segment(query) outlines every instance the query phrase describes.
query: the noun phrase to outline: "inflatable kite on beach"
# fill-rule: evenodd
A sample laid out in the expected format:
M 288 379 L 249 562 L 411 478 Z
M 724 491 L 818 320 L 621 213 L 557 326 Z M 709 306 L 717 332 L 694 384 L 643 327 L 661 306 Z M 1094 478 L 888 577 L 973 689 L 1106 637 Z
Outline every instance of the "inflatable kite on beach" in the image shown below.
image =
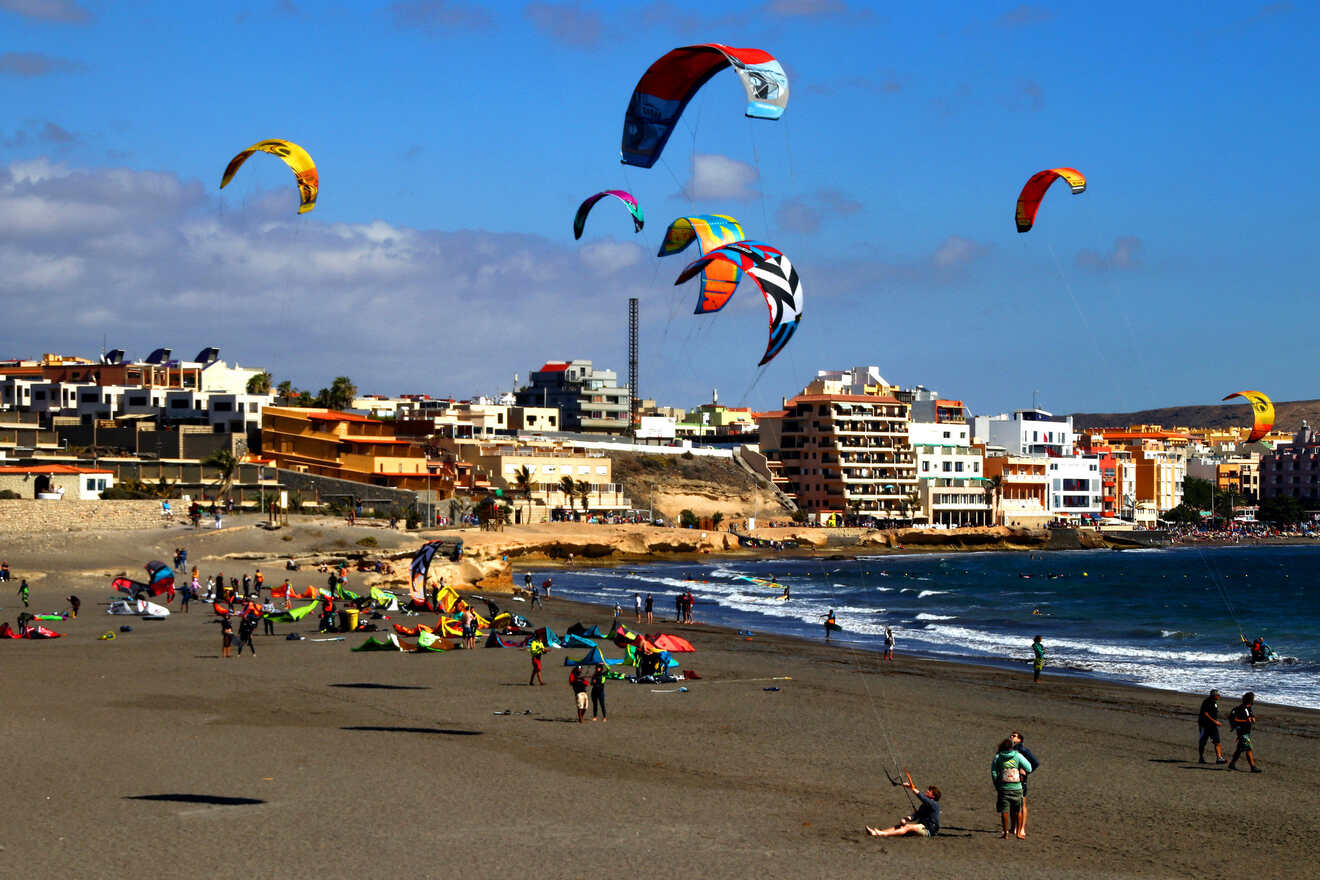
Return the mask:
M 715 74 L 731 66 L 736 70 L 744 85 L 749 101 L 745 113 L 747 117 L 774 120 L 780 118 L 786 108 L 789 92 L 787 76 L 779 62 L 767 52 L 753 48 L 738 48 L 712 43 L 675 48 L 652 64 L 638 82 L 625 114 L 622 142 L 622 163 L 650 169 L 656 162 L 686 106 L 696 92 Z
M 293 170 L 300 194 L 299 214 L 307 212 L 315 207 L 319 189 L 319 179 L 317 170 L 311 157 L 302 147 L 290 141 L 281 139 L 271 139 L 259 142 L 237 154 L 228 164 L 222 176 L 220 188 L 225 188 L 249 156 L 259 151 L 278 156 Z
M 794 334 L 801 319 L 803 302 L 803 290 L 797 271 L 781 251 L 763 242 L 741 241 L 719 247 L 689 264 L 677 278 L 675 284 L 681 284 L 689 280 L 713 262 L 722 261 L 737 267 L 751 277 L 763 294 L 770 313 L 769 340 L 766 350 L 758 366 L 767 364 L 782 350 Z
M 618 190 L 606 190 L 592 195 L 582 202 L 577 211 L 573 222 L 574 236 L 575 240 L 580 239 L 583 233 L 587 216 L 598 201 L 608 196 L 612 196 L 622 202 L 627 208 L 632 217 L 634 225 L 634 232 L 640 232 L 644 226 L 644 217 L 643 212 L 635 197 L 626 191 Z
M 1015 217 L 1018 233 L 1025 233 L 1031 229 L 1041 202 L 1046 192 L 1055 181 L 1061 178 L 1067 182 L 1075 195 L 1086 191 L 1087 182 L 1082 173 L 1072 168 L 1061 167 L 1037 172 L 1024 185 L 1016 205 Z
M 746 239 L 741 224 L 729 215 L 709 214 L 677 218 L 669 225 L 658 253 L 659 258 L 682 252 L 695 241 L 699 243 L 700 254 L 704 255 L 721 246 Z M 702 272 L 702 280 L 695 314 L 717 313 L 733 295 L 743 271 L 738 265 L 724 261 L 716 261 L 708 264 Z
M 136 597 L 142 594 L 153 596 L 167 594 L 167 602 L 172 601 L 175 593 L 175 580 L 173 570 L 162 561 L 150 561 L 145 566 L 148 576 L 148 582 L 144 583 L 125 577 L 116 577 L 110 586 L 117 591 Z
M 410 582 L 415 588 L 425 584 L 430 565 L 437 553 L 453 561 L 457 561 L 461 558 L 463 550 L 463 540 L 459 539 L 441 539 L 425 543 L 415 554 L 410 564 Z
M 1273 425 L 1275 417 L 1274 407 L 1269 397 L 1262 392 L 1251 390 L 1244 390 L 1224 396 L 1223 400 L 1227 401 L 1235 397 L 1242 397 L 1251 403 L 1254 416 L 1253 425 L 1246 442 L 1256 442 L 1269 433 Z

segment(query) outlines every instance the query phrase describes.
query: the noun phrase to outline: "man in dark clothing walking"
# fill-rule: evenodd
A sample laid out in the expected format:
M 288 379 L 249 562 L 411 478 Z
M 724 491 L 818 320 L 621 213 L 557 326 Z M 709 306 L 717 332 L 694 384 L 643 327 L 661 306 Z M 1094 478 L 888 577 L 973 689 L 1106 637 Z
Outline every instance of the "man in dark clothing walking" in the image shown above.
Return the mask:
M 252 655 L 256 655 L 252 637 L 257 625 L 257 617 L 253 614 L 247 614 L 242 619 L 239 626 L 239 642 L 237 652 L 240 657 L 245 643 Z
M 1246 692 L 1241 703 L 1230 712 L 1229 721 L 1237 737 L 1234 757 L 1228 762 L 1228 769 L 1233 770 L 1239 757 L 1245 755 L 1252 773 L 1263 772 L 1255 765 L 1252 738 L 1252 729 L 1257 720 L 1254 714 L 1254 692 Z
M 1209 695 L 1202 703 L 1199 710 L 1198 719 L 1199 737 L 1198 742 L 1198 757 L 1200 763 L 1206 763 L 1204 752 L 1207 742 L 1213 742 L 1216 759 L 1215 764 L 1225 764 L 1226 760 L 1223 755 L 1220 733 L 1222 723 L 1218 719 L 1218 699 L 1221 693 L 1216 689 L 1211 691 Z

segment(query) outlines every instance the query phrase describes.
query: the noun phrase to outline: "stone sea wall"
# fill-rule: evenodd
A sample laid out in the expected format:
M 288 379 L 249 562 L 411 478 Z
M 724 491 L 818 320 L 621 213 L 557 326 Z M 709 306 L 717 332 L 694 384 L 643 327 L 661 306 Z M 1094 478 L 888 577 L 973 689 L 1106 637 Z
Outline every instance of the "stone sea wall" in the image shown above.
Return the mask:
M 80 531 L 92 529 L 128 530 L 161 526 L 161 503 L 155 500 L 72 501 L 67 499 L 58 501 L 44 501 L 28 499 L 0 499 L 0 534 L 10 535 L 43 534 Z

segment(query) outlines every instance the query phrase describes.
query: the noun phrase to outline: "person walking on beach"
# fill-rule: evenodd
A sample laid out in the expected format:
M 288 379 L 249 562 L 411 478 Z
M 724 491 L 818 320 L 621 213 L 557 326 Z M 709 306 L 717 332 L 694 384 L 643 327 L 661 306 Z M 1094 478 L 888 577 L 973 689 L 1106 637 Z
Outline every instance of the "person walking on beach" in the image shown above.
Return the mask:
M 255 655 L 255 649 L 252 639 L 257 623 L 255 614 L 248 613 L 243 616 L 239 625 L 239 639 L 237 651 L 237 656 L 241 656 L 242 649 L 246 643 L 252 655 Z
M 869 835 L 875 837 L 893 837 L 909 835 L 924 837 L 931 837 L 939 833 L 940 825 L 940 806 L 941 790 L 936 786 L 929 786 L 924 792 L 920 791 L 910 782 L 904 781 L 901 786 L 912 791 L 921 803 L 913 814 L 905 817 L 893 827 L 886 829 L 865 826 Z
M 597 720 L 597 708 L 599 707 L 600 721 L 607 721 L 605 698 L 605 689 L 606 673 L 604 664 L 596 664 L 591 681 L 590 698 L 593 722 Z
M 79 597 L 75 595 L 69 595 L 67 600 L 71 608 L 71 617 L 76 618 L 81 604 Z
M 1228 763 L 1228 770 L 1235 770 L 1237 760 L 1245 754 L 1251 773 L 1263 772 L 1255 764 L 1252 737 L 1252 729 L 1257 720 L 1254 714 L 1254 692 L 1248 692 L 1243 695 L 1242 702 L 1231 711 L 1229 718 L 1230 724 L 1236 735 L 1236 745 L 1233 757 Z
M 824 629 L 825 627 L 825 641 L 829 643 L 832 632 L 837 625 L 834 610 L 831 608 L 825 618 Z
M 634 602 L 635 622 L 639 625 L 642 621 L 642 602 L 640 592 L 634 592 Z
M 29 602 L 30 588 L 25 578 L 21 580 L 17 593 L 17 594 L 23 603 L 23 607 L 25 608 L 29 607 Z
M 1207 763 L 1204 753 L 1207 742 L 1213 743 L 1216 759 L 1215 764 L 1223 764 L 1228 763 L 1223 755 L 1220 732 L 1223 723 L 1219 721 L 1218 704 L 1219 690 L 1215 689 L 1210 691 L 1209 695 L 1201 704 L 1198 716 L 1198 757 L 1199 763 Z
M 886 625 L 884 635 L 884 652 L 881 659 L 892 661 L 895 642 L 895 637 L 891 628 Z
M 221 658 L 232 658 L 231 648 L 233 639 L 233 631 L 232 624 L 229 617 L 225 616 L 221 621 L 222 647 Z
M 683 613 L 684 601 L 684 595 L 682 591 L 675 594 L 675 623 L 682 623 L 684 617 Z
M 542 582 L 541 586 L 544 594 L 544 599 L 548 600 L 551 596 L 552 578 L 548 577 Z
M 1022 780 L 1032 771 L 1032 766 L 1026 758 L 1015 749 L 1011 738 L 1006 738 L 999 746 L 998 751 L 992 760 L 990 771 L 997 795 L 996 810 L 1001 814 L 1002 824 L 1001 839 L 1008 839 L 1011 829 L 1017 828 L 1022 804 Z M 1018 838 L 1024 837 L 1024 832 L 1017 832 Z
M 653 598 L 652 594 L 648 592 L 645 598 L 645 605 L 646 623 L 649 624 L 653 623 Z
M 582 723 L 588 705 L 587 680 L 580 667 L 575 666 L 570 673 L 569 682 L 574 694 L 577 711 L 577 723 Z
M 1041 674 L 1045 661 L 1045 651 L 1042 640 L 1042 636 L 1038 634 L 1034 637 L 1032 645 L 1033 653 L 1033 683 L 1037 683 L 1040 679 Z
M 276 635 L 274 625 L 273 616 L 276 612 L 273 597 L 267 597 L 261 608 L 262 613 L 263 631 L 265 635 L 273 636 Z
M 185 583 L 180 590 L 181 611 L 184 613 L 190 613 L 189 604 L 193 597 L 199 594 L 200 586 L 196 578 L 194 578 L 191 583 Z
M 1028 815 L 1028 788 L 1030 775 L 1038 771 L 1041 765 L 1038 759 L 1024 744 L 1022 735 L 1017 731 L 1013 731 L 1009 736 L 1017 752 L 1026 758 L 1031 767 L 1031 773 L 1021 779 L 1022 786 L 1021 791 L 1022 802 L 1016 826 L 1017 837 L 1023 840 L 1026 836 L 1026 826 Z
M 542 657 L 547 651 L 546 645 L 539 638 L 534 638 L 529 645 L 528 650 L 531 660 L 532 673 L 528 683 L 531 686 L 538 683 L 543 686 L 545 683 L 542 677 Z

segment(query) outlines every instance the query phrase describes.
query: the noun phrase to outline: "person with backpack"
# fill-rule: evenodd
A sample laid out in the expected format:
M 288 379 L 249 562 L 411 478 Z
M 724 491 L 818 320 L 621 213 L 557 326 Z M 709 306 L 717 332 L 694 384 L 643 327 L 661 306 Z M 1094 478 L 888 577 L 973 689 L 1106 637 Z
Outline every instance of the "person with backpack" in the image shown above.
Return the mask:
M 1257 719 L 1254 713 L 1254 692 L 1248 692 L 1243 695 L 1242 702 L 1230 712 L 1229 720 L 1237 739 L 1234 755 L 1227 765 L 1229 770 L 1235 770 L 1237 760 L 1245 754 L 1251 773 L 1263 772 L 1256 765 L 1254 759 L 1254 749 L 1251 734 Z
M 1032 766 L 1028 759 L 1015 749 L 1012 738 L 1006 738 L 999 746 L 998 751 L 992 760 L 990 771 L 997 795 L 996 810 L 1001 814 L 1002 824 L 1001 839 L 1008 839 L 1011 829 L 1017 827 L 1022 806 L 1022 780 L 1032 771 Z M 1016 832 L 1020 839 L 1026 835 L 1022 832 Z
M 245 613 L 240 622 L 238 631 L 239 639 L 237 651 L 237 656 L 241 656 L 242 649 L 246 643 L 252 655 L 255 655 L 255 648 L 252 639 L 252 637 L 257 625 L 257 615 L 252 613 Z
M 1023 756 L 1031 766 L 1030 774 L 1021 778 L 1021 786 L 1022 803 L 1016 827 L 1016 832 L 1019 839 L 1025 838 L 1026 834 L 1025 830 L 1028 816 L 1028 806 L 1027 801 L 1029 776 L 1039 770 L 1041 764 L 1037 757 L 1025 746 L 1022 735 L 1017 731 L 1013 731 L 1009 736 L 1017 752 Z
M 542 656 L 547 652 L 547 648 L 544 642 L 537 638 L 533 638 L 529 645 L 528 650 L 531 659 L 532 671 L 528 684 L 531 686 L 538 683 L 543 686 L 545 683 L 542 677 Z

